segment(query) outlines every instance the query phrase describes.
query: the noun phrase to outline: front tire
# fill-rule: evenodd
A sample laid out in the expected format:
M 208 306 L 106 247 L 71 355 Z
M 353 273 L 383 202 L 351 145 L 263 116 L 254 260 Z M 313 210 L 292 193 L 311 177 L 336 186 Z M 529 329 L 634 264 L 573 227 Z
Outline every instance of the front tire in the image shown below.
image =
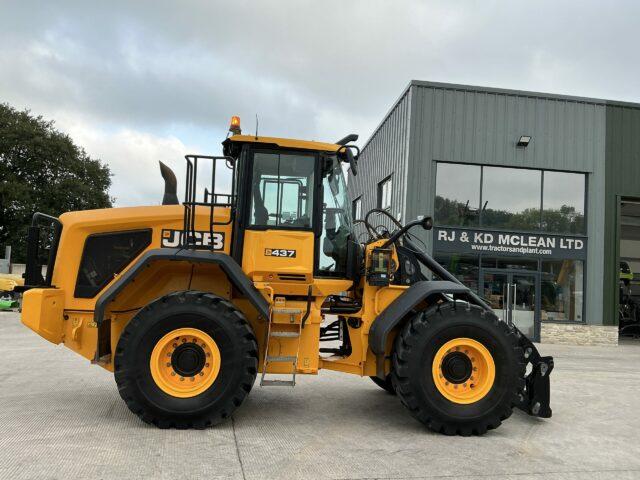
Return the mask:
M 115 379 L 120 393 L 130 410 L 146 422 L 162 428 L 203 428 L 223 422 L 241 404 L 252 388 L 257 373 L 258 349 L 255 337 L 243 314 L 227 300 L 210 293 L 187 291 L 173 293 L 155 301 L 138 312 L 125 328 L 120 337 L 115 354 Z
M 486 312 L 475 305 L 448 303 L 418 314 L 406 324 L 397 337 L 393 357 L 392 379 L 397 395 L 413 416 L 432 430 L 449 435 L 481 435 L 490 429 L 497 428 L 512 412 L 512 408 L 524 386 L 525 362 L 516 331 L 490 312 Z

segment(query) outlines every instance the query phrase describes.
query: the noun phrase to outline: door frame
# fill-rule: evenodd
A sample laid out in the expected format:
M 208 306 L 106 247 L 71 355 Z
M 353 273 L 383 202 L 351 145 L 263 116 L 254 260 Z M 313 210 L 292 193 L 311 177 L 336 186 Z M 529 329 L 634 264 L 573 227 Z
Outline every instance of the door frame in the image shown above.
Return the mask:
M 534 278 L 534 320 L 533 337 L 529 340 L 536 342 L 540 342 L 541 317 L 541 276 L 540 271 L 515 269 L 489 268 L 480 267 L 479 289 L 482 296 L 484 292 L 484 280 L 485 274 L 497 274 L 506 275 L 508 285 L 513 285 L 513 275 L 528 276 Z
M 239 166 L 236 170 L 239 179 L 244 180 L 236 182 L 238 199 L 233 230 L 233 236 L 231 252 L 232 257 L 241 265 L 244 248 L 244 230 L 272 230 L 295 231 L 309 231 L 314 232 L 315 244 L 319 243 L 317 239 L 322 227 L 322 183 L 320 178 L 320 172 L 319 152 L 303 149 L 271 147 L 264 144 L 251 145 L 246 143 L 242 148 L 239 158 Z M 314 157 L 314 167 L 313 216 L 311 227 L 287 226 L 280 225 L 266 226 L 250 225 L 252 197 L 253 167 L 255 153 L 288 154 L 300 154 Z M 315 254 L 314 259 L 313 271 L 317 270 Z M 320 208 L 320 214 L 317 213 Z

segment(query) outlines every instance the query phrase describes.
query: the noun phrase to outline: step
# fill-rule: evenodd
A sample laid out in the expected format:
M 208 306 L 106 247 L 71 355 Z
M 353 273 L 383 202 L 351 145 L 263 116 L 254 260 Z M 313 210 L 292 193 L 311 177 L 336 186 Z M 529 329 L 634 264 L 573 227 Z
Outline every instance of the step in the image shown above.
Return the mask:
M 295 381 L 285 380 L 262 380 L 261 382 L 261 386 L 287 386 L 294 387 L 295 385 Z
M 295 362 L 298 358 L 295 356 L 267 356 L 267 362 Z
M 270 334 L 271 337 L 279 337 L 292 338 L 296 338 L 300 336 L 298 332 L 282 331 L 271 331 Z

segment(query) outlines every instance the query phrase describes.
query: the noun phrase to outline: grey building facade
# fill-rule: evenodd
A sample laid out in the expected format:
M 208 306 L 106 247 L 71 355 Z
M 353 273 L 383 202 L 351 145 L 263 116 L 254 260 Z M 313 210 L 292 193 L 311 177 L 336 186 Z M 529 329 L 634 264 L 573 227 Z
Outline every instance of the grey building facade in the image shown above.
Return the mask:
M 428 252 L 457 276 L 487 299 L 499 316 L 516 324 L 535 340 L 572 343 L 615 343 L 618 337 L 619 258 L 637 258 L 640 271 L 640 240 L 640 221 L 626 219 L 625 208 L 632 209 L 640 195 L 640 105 L 587 98 L 417 81 L 411 81 L 361 150 L 358 176 L 349 175 L 348 186 L 356 218 L 376 207 L 384 208 L 404 222 L 423 214 L 434 217 L 434 230 L 420 234 Z M 621 243 L 633 252 L 621 256 Z M 626 234 L 632 243 L 620 242 Z

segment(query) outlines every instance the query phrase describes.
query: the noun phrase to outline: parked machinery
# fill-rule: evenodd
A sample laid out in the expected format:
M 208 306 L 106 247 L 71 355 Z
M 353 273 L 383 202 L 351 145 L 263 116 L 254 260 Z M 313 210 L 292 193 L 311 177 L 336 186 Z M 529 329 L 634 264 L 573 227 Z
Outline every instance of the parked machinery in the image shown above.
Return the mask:
M 120 393 L 129 408 L 144 421 L 162 427 L 204 427 L 224 421 L 242 403 L 260 374 L 260 386 L 295 386 L 298 374 L 316 374 L 323 368 L 372 378 L 378 385 L 397 395 L 413 416 L 433 430 L 447 434 L 482 434 L 500 424 L 517 407 L 534 416 L 549 417 L 549 375 L 553 367 L 552 357 L 541 357 L 532 343 L 514 327 L 498 320 L 489 306 L 413 243 L 410 229 L 431 229 L 431 218 L 423 217 L 402 225 L 384 210 L 373 210 L 362 219 L 369 236 L 361 245 L 354 235 L 342 164 L 346 163 L 356 175 L 359 149 L 353 144 L 356 134 L 332 143 L 241 135 L 238 119 L 234 118 L 230 136 L 223 143 L 223 157 L 187 155 L 187 180 L 184 204 L 178 206 L 175 177 L 167 167 L 161 167 L 166 186 L 163 206 L 122 208 L 64 213 L 59 219 L 37 214 L 29 235 L 29 258 L 22 322 L 53 343 L 61 343 L 113 373 Z M 47 225 L 54 227 L 47 276 L 41 276 L 38 264 L 40 230 Z M 213 167 L 201 196 L 197 190 L 205 164 Z M 374 229 L 373 216 L 383 217 L 388 229 Z M 227 180 L 230 189 L 221 194 L 218 185 Z

